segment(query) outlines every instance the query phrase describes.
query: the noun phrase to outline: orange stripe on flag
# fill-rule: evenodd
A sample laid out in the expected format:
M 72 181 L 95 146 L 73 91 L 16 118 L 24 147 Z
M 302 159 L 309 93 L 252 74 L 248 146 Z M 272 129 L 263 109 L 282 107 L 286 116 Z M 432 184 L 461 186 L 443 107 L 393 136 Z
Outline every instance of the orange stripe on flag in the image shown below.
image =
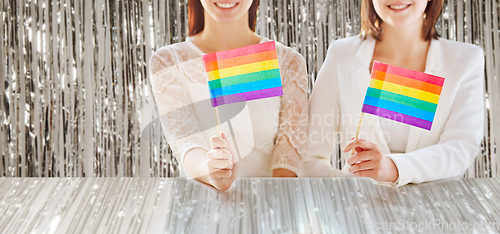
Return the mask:
M 277 59 L 276 50 L 271 50 L 273 51 L 269 51 L 253 54 L 237 57 L 232 58 L 208 63 L 205 64 L 206 72 L 210 72 L 216 70 L 247 64 Z
M 442 88 L 442 86 L 440 86 L 433 84 L 405 77 L 383 72 L 377 70 L 373 70 L 372 73 L 372 78 L 375 79 L 382 81 L 409 87 L 427 92 L 435 94 L 440 95 Z

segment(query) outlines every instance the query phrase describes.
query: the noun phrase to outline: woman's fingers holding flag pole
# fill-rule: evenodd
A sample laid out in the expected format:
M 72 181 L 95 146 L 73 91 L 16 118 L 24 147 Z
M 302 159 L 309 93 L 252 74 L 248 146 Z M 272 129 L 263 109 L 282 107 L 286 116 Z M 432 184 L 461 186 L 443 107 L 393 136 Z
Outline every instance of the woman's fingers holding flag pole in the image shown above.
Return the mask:
M 238 172 L 238 164 L 235 152 L 230 145 L 226 135 L 222 131 L 220 137 L 216 136 L 211 137 L 210 142 L 211 146 L 211 150 L 207 154 L 208 159 L 207 164 L 209 176 L 212 181 L 213 186 L 220 190 L 225 190 L 229 189 L 234 181 L 236 180 Z
M 364 139 L 352 138 L 350 142 L 343 148 L 343 152 L 349 152 L 349 150 L 355 149 L 355 153 L 346 162 L 351 166 L 348 171 L 359 177 L 367 177 L 372 178 L 378 181 L 384 181 L 395 182 L 398 177 L 398 170 L 393 161 L 388 157 L 383 155 L 376 144 Z

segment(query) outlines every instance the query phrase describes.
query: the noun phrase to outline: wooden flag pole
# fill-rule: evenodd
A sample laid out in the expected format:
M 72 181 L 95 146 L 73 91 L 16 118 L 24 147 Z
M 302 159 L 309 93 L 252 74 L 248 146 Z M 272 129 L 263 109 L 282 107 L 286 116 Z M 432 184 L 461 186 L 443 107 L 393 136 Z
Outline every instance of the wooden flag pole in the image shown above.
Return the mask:
M 361 114 L 357 129 L 355 137 L 355 139 L 358 139 L 358 137 L 360 129 L 361 123 L 363 118 L 363 114 L 365 113 L 361 112 Z M 351 152 L 351 157 L 354 154 L 355 150 L 355 148 L 353 148 Z
M 217 106 L 212 108 L 214 113 L 214 115 L 216 122 L 217 135 L 222 138 L 221 133 L 220 124 L 220 120 L 218 111 L 218 107 Z M 206 75 L 207 81 L 208 82 L 209 80 L 208 75 L 207 77 Z
M 216 127 L 218 136 L 221 137 L 222 137 L 221 135 L 220 122 L 218 110 L 218 107 L 214 107 L 213 110 L 214 110 L 214 114 L 216 122 Z

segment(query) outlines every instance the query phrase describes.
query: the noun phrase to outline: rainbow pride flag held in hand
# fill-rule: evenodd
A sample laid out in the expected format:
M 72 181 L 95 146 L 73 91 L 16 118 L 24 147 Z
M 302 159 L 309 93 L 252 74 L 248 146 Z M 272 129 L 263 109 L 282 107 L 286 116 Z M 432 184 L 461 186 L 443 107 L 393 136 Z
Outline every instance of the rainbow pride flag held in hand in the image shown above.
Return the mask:
M 374 62 L 372 70 L 370 83 L 365 98 L 363 105 L 362 112 L 371 114 L 400 122 L 428 130 L 431 129 L 442 88 L 445 79 L 443 78 L 419 72 L 393 66 L 377 62 Z
M 275 42 L 271 41 L 265 43 L 203 55 L 204 64 L 206 69 L 212 105 L 214 107 L 226 104 L 265 98 L 283 95 L 282 85 L 276 51 Z

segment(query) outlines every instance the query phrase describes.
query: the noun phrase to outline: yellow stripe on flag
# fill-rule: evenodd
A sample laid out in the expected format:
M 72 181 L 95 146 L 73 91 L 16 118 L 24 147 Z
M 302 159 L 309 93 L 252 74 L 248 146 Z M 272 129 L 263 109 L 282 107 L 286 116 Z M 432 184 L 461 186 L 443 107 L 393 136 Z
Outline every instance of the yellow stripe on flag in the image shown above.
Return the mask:
M 257 72 L 280 68 L 279 67 L 277 58 L 273 60 L 271 60 L 260 62 L 242 65 L 228 68 L 217 70 L 212 71 L 207 73 L 207 74 L 209 81 L 239 75 Z
M 389 82 L 385 82 L 375 79 L 371 79 L 369 87 L 373 88 L 378 89 L 410 97 L 436 104 L 438 104 L 439 98 L 440 96 L 432 93 L 412 88 L 405 86 L 394 84 Z

